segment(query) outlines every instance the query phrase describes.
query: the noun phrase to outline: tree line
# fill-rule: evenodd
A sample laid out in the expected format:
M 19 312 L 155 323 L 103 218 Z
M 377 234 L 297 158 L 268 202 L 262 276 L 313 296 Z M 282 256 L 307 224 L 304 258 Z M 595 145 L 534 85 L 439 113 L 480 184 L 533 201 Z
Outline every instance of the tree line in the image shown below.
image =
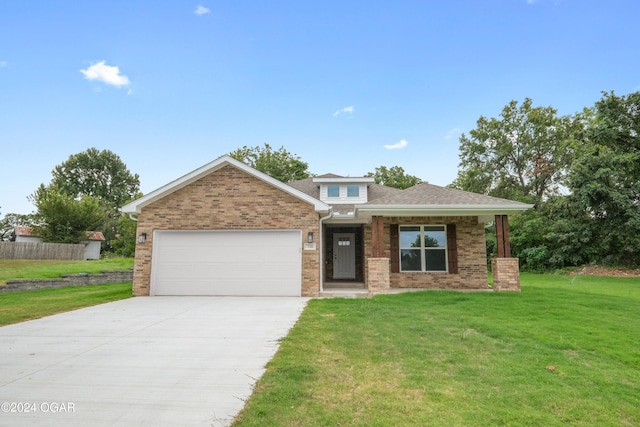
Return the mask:
M 640 91 L 620 97 L 612 92 L 603 92 L 601 99 L 593 106 L 571 115 L 559 116 L 553 107 L 534 107 L 529 98 L 520 103 L 512 101 L 504 107 L 498 118 L 478 118 L 476 129 L 460 136 L 460 163 L 457 178 L 450 186 L 460 189 L 534 204 L 535 208 L 511 219 L 511 245 L 514 256 L 519 257 L 522 268 L 532 270 L 549 270 L 592 263 L 636 267 L 640 264 Z M 495 236 L 489 230 L 487 242 L 489 252 L 493 252 Z
M 449 187 L 534 204 L 535 208 L 511 218 L 511 244 L 513 256 L 519 257 L 522 269 L 545 270 L 594 263 L 634 267 L 640 264 L 640 128 L 640 91 L 620 97 L 612 92 L 603 92 L 601 100 L 573 115 L 560 116 L 553 107 L 534 106 L 531 99 L 509 102 L 496 118 L 479 117 L 475 129 L 461 135 L 459 140 L 460 162 L 457 177 Z M 103 251 L 131 257 L 135 250 L 135 221 L 120 214 L 119 207 L 143 195 L 139 192 L 139 176 L 130 172 L 119 156 L 108 150 L 89 149 L 74 155 L 53 169 L 51 181 L 38 187 L 29 197 L 37 209 L 30 215 L 8 214 L 0 221 L 0 239 L 9 240 L 14 226 L 31 226 L 47 242 L 77 243 L 83 239 L 85 231 L 102 231 L 105 236 Z M 239 148 L 228 155 L 283 182 L 288 182 L 313 176 L 307 163 L 283 147 L 276 149 L 265 143 L 261 146 Z M 381 166 L 368 173 L 379 184 L 404 189 L 422 182 L 420 178 L 407 174 L 401 166 Z M 490 256 L 495 251 L 495 236 L 492 227 L 487 227 L 487 248 Z

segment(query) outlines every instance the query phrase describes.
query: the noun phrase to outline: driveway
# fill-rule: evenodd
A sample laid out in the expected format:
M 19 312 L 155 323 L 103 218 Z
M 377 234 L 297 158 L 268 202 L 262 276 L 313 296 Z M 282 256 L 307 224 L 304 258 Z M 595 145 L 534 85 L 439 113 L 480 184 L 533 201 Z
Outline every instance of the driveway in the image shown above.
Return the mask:
M 97 426 L 228 426 L 243 406 L 258 378 L 263 374 L 265 365 L 275 354 L 279 341 L 296 322 L 308 299 L 293 297 L 139 297 L 105 304 L 0 328 L 0 425 Z

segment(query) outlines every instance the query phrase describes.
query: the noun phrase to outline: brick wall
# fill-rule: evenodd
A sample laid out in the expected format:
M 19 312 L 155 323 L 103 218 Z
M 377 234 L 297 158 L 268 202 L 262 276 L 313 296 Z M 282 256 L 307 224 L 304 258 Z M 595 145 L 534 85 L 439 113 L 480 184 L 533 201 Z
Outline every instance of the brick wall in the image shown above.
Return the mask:
M 246 173 L 232 166 L 228 165 L 212 173 L 144 208 L 138 218 L 137 234 L 147 232 L 147 239 L 145 243 L 137 245 L 136 249 L 133 288 L 134 294 L 138 296 L 149 295 L 153 236 L 154 230 L 228 230 L 301 229 L 304 240 L 311 231 L 318 237 L 318 217 L 313 206 Z M 317 296 L 319 292 L 319 250 L 302 252 L 302 296 Z
M 390 262 L 389 258 L 369 258 L 367 261 L 367 274 L 368 278 L 367 287 L 370 294 L 377 294 L 387 292 L 390 288 Z
M 494 291 L 521 291 L 519 273 L 519 258 L 492 258 L 492 264 L 493 286 Z
M 391 257 L 390 250 L 390 235 L 389 224 L 412 225 L 426 225 L 430 224 L 437 225 L 456 224 L 458 259 L 458 274 L 453 274 L 438 272 L 410 272 L 390 273 L 390 288 L 456 289 L 488 289 L 488 274 L 486 262 L 486 249 L 484 224 L 478 224 L 478 217 L 386 217 L 384 223 L 385 257 Z M 371 256 L 371 226 L 367 225 L 365 229 L 365 250 L 366 256 Z M 365 282 L 369 282 L 368 276 Z

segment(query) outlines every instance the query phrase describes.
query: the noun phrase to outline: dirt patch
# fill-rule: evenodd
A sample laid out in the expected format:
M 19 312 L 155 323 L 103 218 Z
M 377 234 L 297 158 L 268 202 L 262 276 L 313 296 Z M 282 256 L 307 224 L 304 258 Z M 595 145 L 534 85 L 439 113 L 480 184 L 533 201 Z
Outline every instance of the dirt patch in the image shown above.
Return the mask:
M 640 269 L 636 269 L 612 268 L 596 266 L 586 266 L 578 268 L 570 273 L 572 275 L 584 275 L 597 276 L 620 277 L 640 277 Z

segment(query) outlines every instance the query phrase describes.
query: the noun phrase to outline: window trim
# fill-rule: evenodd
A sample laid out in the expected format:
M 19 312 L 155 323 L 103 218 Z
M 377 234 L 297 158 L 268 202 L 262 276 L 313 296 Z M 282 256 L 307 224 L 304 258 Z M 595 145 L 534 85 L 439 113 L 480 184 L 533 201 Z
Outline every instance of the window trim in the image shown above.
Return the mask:
M 446 224 L 398 224 L 398 267 L 400 273 L 449 273 L 449 259 L 448 228 Z M 444 246 L 432 247 L 424 247 L 424 237 L 425 227 L 441 227 L 444 234 Z M 402 265 L 402 250 L 420 250 L 420 256 L 421 270 L 403 270 Z M 420 247 L 403 247 L 401 244 L 402 227 L 419 227 L 420 239 Z M 444 251 L 444 262 L 445 270 L 427 270 L 427 250 L 437 250 Z

